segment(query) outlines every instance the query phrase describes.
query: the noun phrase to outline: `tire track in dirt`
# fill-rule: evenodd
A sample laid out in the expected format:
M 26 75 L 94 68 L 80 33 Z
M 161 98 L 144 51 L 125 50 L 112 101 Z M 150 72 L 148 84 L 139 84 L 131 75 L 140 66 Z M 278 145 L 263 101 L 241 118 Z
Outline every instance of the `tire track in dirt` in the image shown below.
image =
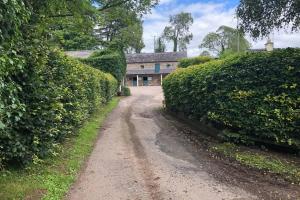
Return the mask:
M 155 176 L 152 169 L 151 168 L 151 164 L 148 159 L 144 148 L 137 134 L 136 129 L 132 121 L 131 120 L 132 112 L 132 108 L 133 107 L 129 106 L 124 115 L 125 121 L 128 127 L 131 141 L 133 145 L 134 153 L 137 159 L 138 164 L 142 173 L 143 179 L 144 179 L 146 188 L 150 194 L 152 200 L 163 200 L 162 193 L 161 193 L 159 184 L 155 182 Z M 133 105 L 136 103 L 134 102 L 131 104 Z

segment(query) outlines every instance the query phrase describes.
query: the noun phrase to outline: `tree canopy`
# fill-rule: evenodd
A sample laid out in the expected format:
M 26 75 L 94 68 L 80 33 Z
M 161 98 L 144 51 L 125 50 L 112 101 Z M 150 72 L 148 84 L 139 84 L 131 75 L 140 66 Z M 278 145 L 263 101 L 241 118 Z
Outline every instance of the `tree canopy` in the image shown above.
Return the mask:
M 129 41 L 138 41 L 130 46 L 135 46 L 139 49 L 144 46 L 141 40 L 142 31 L 140 18 L 149 11 L 154 6 L 158 3 L 158 0 L 54 0 L 50 1 L 46 0 L 41 0 L 37 1 L 31 0 L 0 0 L 0 23 L 1 27 L 0 32 L 0 45 L 11 44 L 13 38 L 22 32 L 24 36 L 28 37 L 33 35 L 40 40 L 49 40 L 52 42 L 57 41 L 58 45 L 66 49 L 75 49 L 74 47 L 90 48 L 95 40 L 93 33 L 93 29 L 95 25 L 100 23 L 104 19 L 103 15 L 116 19 L 112 20 L 111 18 L 110 22 L 120 20 L 119 14 L 124 18 L 122 26 L 118 32 L 126 32 L 122 28 L 132 26 L 131 29 L 135 31 L 131 35 L 138 36 L 133 39 L 126 39 Z M 100 26 L 105 26 L 105 24 L 100 24 Z M 106 14 L 110 12 L 112 14 Z M 129 34 L 123 34 L 128 36 Z
M 242 32 L 236 29 L 226 26 L 220 26 L 216 32 L 212 32 L 207 35 L 206 35 L 201 44 L 199 47 L 202 48 L 206 48 L 220 55 L 226 51 L 235 52 L 244 51 L 250 48 L 250 44 L 247 40 Z
M 124 49 L 128 51 L 140 52 L 144 45 L 142 38 L 143 34 L 143 30 L 142 23 L 140 16 L 135 12 L 131 10 L 127 10 L 122 6 L 111 8 L 105 11 L 100 13 L 99 18 L 97 25 L 96 34 L 101 41 L 103 45 L 112 41 L 117 40 L 122 44 Z
M 278 30 L 283 28 L 287 29 L 291 28 L 291 31 L 299 31 L 300 25 L 300 0 L 241 0 L 239 5 L 237 9 L 237 14 L 241 21 L 241 29 L 246 32 L 250 33 L 252 37 L 256 38 L 260 37 L 267 36 L 274 30 Z
M 193 23 L 193 19 L 190 13 L 181 12 L 179 14 L 171 16 L 170 17 L 169 21 L 170 25 L 165 27 L 163 34 L 166 39 L 166 40 L 174 42 L 173 43 L 173 51 L 176 52 L 179 50 L 186 50 L 186 45 L 192 40 L 193 36 L 193 35 L 190 31 L 190 27 Z

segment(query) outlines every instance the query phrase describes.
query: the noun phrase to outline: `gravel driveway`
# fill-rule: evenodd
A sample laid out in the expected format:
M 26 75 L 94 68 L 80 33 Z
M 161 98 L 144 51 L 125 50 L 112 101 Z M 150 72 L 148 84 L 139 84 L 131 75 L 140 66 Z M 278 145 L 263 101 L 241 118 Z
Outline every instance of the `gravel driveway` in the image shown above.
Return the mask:
M 158 111 L 161 109 L 163 96 L 161 87 L 137 87 L 131 88 L 132 96 L 122 99 L 118 107 L 110 115 L 101 131 L 101 134 L 89 159 L 79 178 L 70 191 L 67 198 L 71 200 L 138 200 L 147 199 L 160 200 L 164 199 L 169 200 L 201 200 L 236 199 L 257 199 L 255 196 L 236 186 L 232 186 L 219 182 L 209 174 L 199 158 L 194 156 L 188 149 L 190 146 L 182 140 L 178 139 L 178 130 L 173 123 Z

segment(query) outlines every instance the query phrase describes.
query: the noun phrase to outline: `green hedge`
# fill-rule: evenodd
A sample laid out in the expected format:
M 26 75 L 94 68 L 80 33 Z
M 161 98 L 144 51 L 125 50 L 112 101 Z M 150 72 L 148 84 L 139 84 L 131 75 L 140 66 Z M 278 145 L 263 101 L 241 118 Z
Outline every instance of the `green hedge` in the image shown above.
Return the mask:
M 296 148 L 300 147 L 300 49 L 287 49 L 272 52 L 256 53 L 251 53 L 210 62 L 205 64 L 184 69 L 179 69 L 165 78 L 163 84 L 166 106 L 169 110 L 182 113 L 191 118 L 205 122 L 214 124 L 223 129 L 225 138 L 232 141 L 247 143 L 257 141 L 276 144 Z
M 210 61 L 214 59 L 208 56 L 197 56 L 199 57 L 188 58 L 184 58 L 179 60 L 179 65 L 177 65 L 181 68 L 186 68 L 190 66 L 202 64 Z
M 0 82 L 0 93 L 1 97 L 0 106 L 0 165 L 9 162 L 27 163 L 31 161 L 36 157 L 42 157 L 50 154 L 58 143 L 68 136 L 76 131 L 96 108 L 106 103 L 116 94 L 118 85 L 116 79 L 111 75 L 102 72 L 63 55 L 62 53 L 54 51 L 49 53 L 45 56 L 40 57 L 34 62 L 29 58 L 26 64 L 16 56 L 6 56 L 1 55 L 0 60 L 1 67 Z
M 121 92 L 118 94 L 121 96 L 131 96 L 131 91 L 129 87 L 123 86 L 121 88 Z
M 107 50 L 98 51 L 93 53 L 90 57 L 86 59 L 82 59 L 81 61 L 95 68 L 111 74 L 116 78 L 119 82 L 120 83 L 124 76 L 126 72 L 126 59 L 124 53 L 121 51 L 107 49 Z

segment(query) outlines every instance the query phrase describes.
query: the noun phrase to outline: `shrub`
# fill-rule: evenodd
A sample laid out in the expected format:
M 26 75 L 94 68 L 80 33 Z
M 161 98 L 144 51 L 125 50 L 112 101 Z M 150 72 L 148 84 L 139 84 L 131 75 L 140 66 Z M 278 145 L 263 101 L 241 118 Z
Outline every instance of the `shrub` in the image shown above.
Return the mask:
M 179 61 L 179 65 L 177 65 L 181 68 L 186 68 L 193 65 L 197 65 L 205 63 L 210 61 L 214 59 L 208 56 L 197 56 L 199 57 L 188 58 L 184 58 Z
M 126 87 L 127 86 L 122 86 L 120 95 L 123 96 L 131 96 L 131 93 L 130 88 Z
M 1 73 L 0 76 L 1 85 L 0 90 L 1 99 L 0 122 L 0 164 L 10 162 L 26 163 L 31 161 L 35 156 L 43 157 L 51 153 L 55 146 L 65 138 L 75 131 L 97 107 L 108 102 L 117 91 L 117 80 L 110 75 L 76 61 L 65 56 L 59 52 L 55 51 L 48 54 L 44 57 L 39 57 L 39 62 L 32 62 L 28 59 L 21 73 Z M 0 56 L 0 62 L 5 61 L 4 66 L 13 70 L 10 66 L 11 61 L 4 56 Z M 19 66 L 16 60 L 13 66 Z
M 224 134 L 227 139 L 246 143 L 253 141 L 257 141 L 299 148 L 300 144 L 300 68 L 299 64 L 300 58 L 300 49 L 287 49 L 271 52 L 255 53 L 251 53 L 244 55 L 229 57 L 223 60 L 212 61 L 201 65 L 177 70 L 165 78 L 163 84 L 166 106 L 169 109 L 176 112 L 180 112 L 191 118 L 211 123 L 228 130 Z
M 116 78 L 119 82 L 120 83 L 126 72 L 126 61 L 124 53 L 116 50 L 112 50 L 108 49 L 106 50 L 98 51 L 93 53 L 90 57 L 86 59 L 82 59 L 81 61 L 95 68 L 111 74 Z

